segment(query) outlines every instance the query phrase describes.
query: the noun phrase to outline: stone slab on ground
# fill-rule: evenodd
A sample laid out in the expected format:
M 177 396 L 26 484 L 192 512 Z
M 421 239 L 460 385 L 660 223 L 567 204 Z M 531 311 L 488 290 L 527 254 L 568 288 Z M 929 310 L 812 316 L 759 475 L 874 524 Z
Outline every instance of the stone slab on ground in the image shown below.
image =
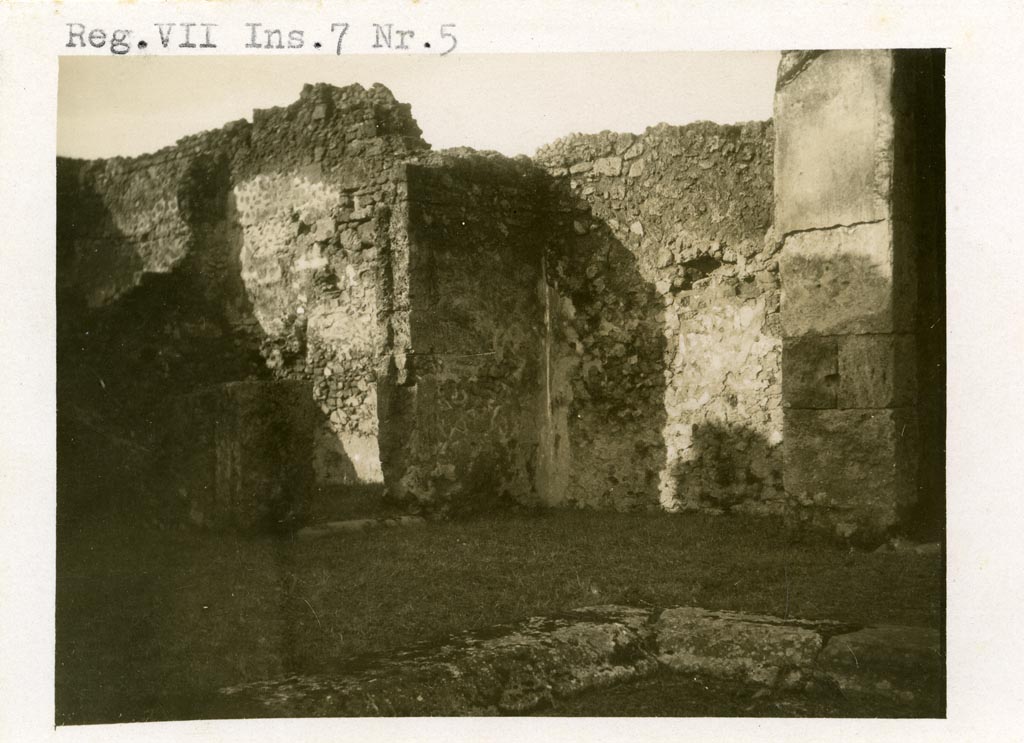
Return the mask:
M 915 697 L 942 683 L 945 672 L 945 660 L 941 648 L 941 636 L 936 629 L 881 625 L 834 637 L 829 641 L 818 658 L 817 669 L 824 673 L 844 691 L 854 691 L 892 695 L 910 701 Z
M 417 647 L 385 657 L 363 658 L 345 673 L 331 676 L 296 676 L 223 688 L 214 713 L 224 717 L 476 715 L 525 712 L 540 706 L 552 698 L 638 676 L 654 669 L 656 663 L 641 645 L 649 635 L 647 628 L 651 614 L 648 610 L 614 606 L 586 609 L 555 618 L 534 618 L 513 627 L 496 628 L 486 633 L 464 633 L 441 645 Z
M 800 620 L 685 607 L 656 610 L 610 605 L 580 609 L 555 617 L 536 617 L 517 624 L 463 633 L 440 643 L 425 643 L 393 654 L 357 657 L 331 675 L 294 676 L 242 684 L 221 689 L 211 711 L 218 717 L 397 716 L 518 714 L 550 706 L 556 699 L 646 676 L 661 669 L 764 688 L 799 692 L 826 687 L 884 699 L 896 705 L 932 701 L 941 706 L 945 670 L 938 631 L 926 628 L 877 626 L 864 628 L 836 622 Z
M 658 660 L 674 670 L 692 673 L 701 673 L 720 678 L 743 680 L 761 684 L 773 684 L 781 674 L 790 670 L 811 666 L 824 644 L 823 631 L 838 629 L 831 623 L 791 622 L 770 617 L 728 612 L 718 612 L 689 607 L 663 610 L 656 624 Z

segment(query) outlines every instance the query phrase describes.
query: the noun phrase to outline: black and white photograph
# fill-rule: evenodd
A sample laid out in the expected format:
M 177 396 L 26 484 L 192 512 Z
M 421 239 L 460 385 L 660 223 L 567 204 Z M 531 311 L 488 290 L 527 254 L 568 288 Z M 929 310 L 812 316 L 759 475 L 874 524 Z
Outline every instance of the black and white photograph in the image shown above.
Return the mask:
M 0 2 L 0 643 L 0 741 L 510 742 L 873 741 L 1020 740 L 1020 683 L 1020 511 L 1024 253 L 1018 250 L 1024 108 L 1015 60 L 1024 34 L 1024 7 L 907 0 L 746 2 L 732 0 L 548 2 L 185 0 Z
M 757 52 L 435 57 L 386 63 L 364 58 L 335 71 L 317 60 L 62 58 L 59 77 L 57 188 L 57 482 L 56 723 L 63 725 L 213 718 L 391 716 L 943 717 L 944 711 L 944 50 L 918 49 Z

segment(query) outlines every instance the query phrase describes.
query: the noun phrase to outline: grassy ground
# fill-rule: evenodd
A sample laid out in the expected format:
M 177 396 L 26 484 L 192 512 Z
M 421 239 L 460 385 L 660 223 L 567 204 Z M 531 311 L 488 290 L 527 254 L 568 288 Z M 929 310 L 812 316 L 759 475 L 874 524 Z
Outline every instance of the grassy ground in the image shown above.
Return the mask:
M 689 605 L 811 618 L 940 626 L 942 614 L 943 577 L 940 557 L 903 553 L 864 554 L 810 538 L 795 539 L 773 521 L 725 517 L 606 514 L 563 512 L 347 534 L 313 542 L 135 529 L 103 521 L 60 530 L 57 569 L 57 722 L 74 723 L 189 718 L 201 714 L 202 702 L 221 686 L 287 673 L 326 672 L 347 656 L 364 651 L 385 650 L 452 632 L 593 604 L 615 602 L 654 606 Z
M 931 696 L 922 696 L 909 703 L 902 703 L 880 695 L 862 695 L 844 694 L 836 690 L 811 692 L 770 692 L 736 682 L 701 679 L 667 671 L 660 671 L 652 676 L 612 687 L 590 691 L 573 698 L 556 700 L 553 706 L 539 713 L 546 716 L 573 717 L 620 716 L 631 717 L 801 717 L 892 718 L 940 718 L 946 716 L 941 689 Z
M 396 505 L 387 503 L 383 497 L 384 489 L 382 484 L 359 484 L 340 486 L 319 486 L 312 500 L 310 511 L 307 518 L 309 523 L 319 523 L 352 519 L 382 517 L 397 515 L 407 512 Z

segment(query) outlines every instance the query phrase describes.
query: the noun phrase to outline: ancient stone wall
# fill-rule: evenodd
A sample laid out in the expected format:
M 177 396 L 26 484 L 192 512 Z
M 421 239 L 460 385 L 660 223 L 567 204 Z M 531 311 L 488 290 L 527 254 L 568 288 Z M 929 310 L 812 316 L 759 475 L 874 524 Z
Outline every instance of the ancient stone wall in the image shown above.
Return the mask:
M 230 380 L 271 377 L 302 380 L 310 386 L 322 412 L 317 423 L 316 465 L 320 481 L 381 481 L 376 435 L 375 367 L 383 350 L 378 303 L 373 213 L 396 197 L 396 163 L 427 149 L 406 105 L 397 103 L 386 88 L 306 86 L 296 104 L 254 113 L 253 123 L 238 121 L 218 130 L 184 138 L 173 147 L 136 158 L 89 162 L 58 160 L 58 341 L 64 409 L 91 408 L 108 419 L 117 417 L 127 438 L 159 440 L 159 427 L 139 425 L 159 418 L 168 395 Z
M 464 152 L 435 157 L 407 168 L 407 232 L 402 252 L 407 261 L 408 281 L 402 285 L 408 305 L 408 327 L 394 336 L 398 362 L 392 366 L 382 419 L 391 426 L 390 438 L 381 444 L 386 476 L 391 494 L 438 508 L 479 509 L 502 499 L 536 502 L 538 442 L 543 426 L 540 398 L 543 380 L 541 362 L 545 338 L 541 257 L 549 233 L 543 199 L 547 193 L 544 175 L 527 162 Z
M 222 374 L 193 372 L 183 388 L 254 376 L 308 381 L 321 410 L 315 460 L 320 481 L 381 481 L 378 419 L 404 416 L 387 448 L 395 495 L 448 502 L 455 491 L 495 491 L 529 500 L 617 508 L 730 508 L 751 501 L 769 505 L 777 496 L 778 399 L 777 282 L 770 240 L 765 244 L 770 198 L 770 125 L 655 127 L 640 135 L 573 136 L 541 149 L 535 162 L 454 152 L 429 156 L 407 109 L 384 90 L 315 86 L 290 107 L 255 112 L 254 119 L 190 138 L 149 157 L 83 164 L 67 162 L 62 229 L 62 281 L 92 305 L 108 305 L 148 277 L 169 276 L 167 296 L 201 297 L 208 309 L 188 319 L 154 313 L 174 334 L 156 354 L 180 356 L 181 368 L 203 367 L 179 336 L 193 331 L 223 340 L 244 360 Z M 387 412 L 380 414 L 377 384 L 392 379 Z M 215 317 L 211 332 L 200 318 Z
M 555 307 L 557 339 L 553 370 L 558 426 L 563 426 L 572 452 L 562 463 L 570 469 L 561 500 L 584 505 L 619 508 L 776 509 L 782 505 L 781 454 L 779 279 L 771 226 L 773 132 L 770 122 L 728 126 L 699 123 L 681 127 L 659 125 L 638 136 L 623 134 L 575 135 L 541 148 L 536 158 L 555 179 L 560 211 L 569 222 L 568 237 L 550 256 L 550 279 L 560 298 Z
M 128 161 L 58 161 L 57 293 L 58 455 L 63 471 L 76 488 L 96 495 L 143 491 L 147 485 L 146 457 L 132 456 L 133 466 L 126 470 L 97 464 L 109 460 L 126 460 L 125 452 L 152 452 L 160 441 L 165 399 L 203 385 L 266 375 L 249 326 L 225 310 L 230 304 L 244 298 L 238 272 L 230 270 L 237 243 L 228 210 L 230 184 L 225 154 L 215 149 L 198 152 L 186 147 Z M 236 127 L 228 127 L 231 133 L 215 138 L 227 153 L 238 143 Z M 108 481 L 111 470 L 121 473 L 117 484 Z
M 931 435 L 930 451 L 941 445 L 942 323 L 941 177 L 922 166 L 942 133 L 921 123 L 922 100 L 935 116 L 934 65 L 895 66 L 886 52 L 784 54 L 774 123 L 658 125 L 641 134 L 572 135 L 541 148 L 533 160 L 460 150 L 431 154 L 408 110 L 384 88 L 306 86 L 299 100 L 140 158 L 58 162 L 58 391 L 62 463 L 98 461 L 81 432 L 101 430 L 113 453 L 159 445 L 165 406 L 176 395 L 240 380 L 290 380 L 315 399 L 313 462 L 319 483 L 381 482 L 397 498 L 439 510 L 482 508 L 501 500 L 597 508 L 773 512 L 811 509 L 831 523 L 850 524 L 862 515 L 884 528 L 900 519 L 926 477 L 941 483 L 941 457 L 918 458 L 917 438 Z
M 936 78 L 942 74 L 926 52 L 894 52 L 878 50 L 783 54 L 775 106 L 778 139 L 776 165 L 776 227 L 782 241 L 785 433 L 786 441 L 785 483 L 787 491 L 817 521 L 834 526 L 842 534 L 873 538 L 903 520 L 918 499 L 923 476 L 933 487 L 941 482 L 942 350 L 934 326 L 942 327 L 941 256 L 942 173 L 941 98 L 935 98 Z M 918 302 L 919 284 L 925 301 Z

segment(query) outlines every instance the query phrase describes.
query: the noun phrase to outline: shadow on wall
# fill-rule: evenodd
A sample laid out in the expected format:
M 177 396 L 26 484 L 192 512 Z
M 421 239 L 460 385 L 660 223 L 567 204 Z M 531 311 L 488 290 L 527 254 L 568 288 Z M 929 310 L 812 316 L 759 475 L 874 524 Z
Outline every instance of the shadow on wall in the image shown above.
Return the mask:
M 557 289 L 569 303 L 562 313 L 558 358 L 570 358 L 565 384 L 554 384 L 556 391 L 566 390 L 563 413 L 572 447 L 567 501 L 577 506 L 625 509 L 727 509 L 742 501 L 781 501 L 781 457 L 777 441 L 767 441 L 772 422 L 778 419 L 770 404 L 754 405 L 754 398 L 774 393 L 775 367 L 768 365 L 762 380 L 760 349 L 769 349 L 776 359 L 778 341 L 769 326 L 769 289 L 724 260 L 718 241 L 707 240 L 707 247 L 691 238 L 683 244 L 681 228 L 665 237 L 636 239 L 632 249 L 619 238 L 622 229 L 591 213 L 588 201 L 561 192 L 572 221 L 562 254 L 567 262 L 555 273 Z M 763 423 L 764 430 L 745 425 L 748 418 Z
M 935 242 L 911 242 L 897 230 L 895 255 L 891 269 L 879 267 L 885 262 L 864 251 L 865 245 L 889 253 L 888 235 L 866 233 L 888 227 L 864 225 L 852 228 L 838 228 L 815 235 L 813 247 L 799 234 L 795 246 L 787 242 L 782 263 L 787 328 L 797 336 L 787 339 L 784 352 L 783 388 L 786 411 L 786 483 L 791 506 L 809 505 L 832 514 L 831 523 L 859 522 L 868 529 L 888 528 L 895 523 L 920 538 L 939 539 L 944 503 L 944 448 L 945 392 L 936 379 L 944 379 L 945 352 L 922 336 L 923 322 L 942 323 L 945 313 L 944 301 L 929 284 L 937 278 L 929 267 L 940 261 L 944 246 Z M 917 255 L 908 255 L 902 247 L 916 244 Z
M 764 435 L 746 426 L 711 421 L 697 423 L 692 426 L 691 443 L 685 454 L 669 465 L 670 474 L 677 487 L 680 507 L 727 513 L 742 504 L 767 512 L 780 508 L 783 488 L 782 474 L 769 442 Z M 771 500 L 751 500 L 752 491 L 774 496 Z
M 82 263 L 97 263 L 89 249 L 117 255 L 130 275 L 142 261 L 133 262 L 134 238 L 121 232 L 88 173 L 80 179 L 74 163 L 58 160 L 57 288 L 57 475 L 59 523 L 68 524 L 110 509 L 132 516 L 181 522 L 189 512 L 191 498 L 208 496 L 212 478 L 237 476 L 240 463 L 222 461 L 239 448 L 238 437 L 248 437 L 246 446 L 267 449 L 267 462 L 288 462 L 289 406 L 279 399 L 260 421 L 258 397 L 243 389 L 211 391 L 210 387 L 243 380 L 266 383 L 272 380 L 261 350 L 281 343 L 261 332 L 240 273 L 241 230 L 237 221 L 228 162 L 223 156 L 196 156 L 190 162 L 177 188 L 177 209 L 188 226 L 190 244 L 184 258 L 167 273 L 137 273 L 133 287 L 108 304 L 92 309 L 71 286 L 70 275 L 81 281 Z M 284 489 L 269 507 L 270 522 L 290 521 L 302 517 L 293 509 L 309 495 Z M 244 487 L 275 489 L 274 482 L 291 483 L 296 489 L 307 488 L 303 477 L 267 471 L 257 474 Z M 310 401 L 316 427 L 327 427 L 327 420 Z M 303 353 L 301 327 L 287 340 Z M 99 234 L 80 235 L 84 225 L 100 225 Z M 238 405 L 252 409 L 236 415 Z
M 299 318 L 289 318 L 287 338 L 269 339 L 256 320 L 240 271 L 241 231 L 237 221 L 228 166 L 223 159 L 195 158 L 178 188 L 178 207 L 189 226 L 192 243 L 185 259 L 169 273 L 144 273 L 135 288 L 104 308 L 89 310 L 82 299 L 63 289 L 58 295 L 58 514 L 61 518 L 107 504 L 134 509 L 181 474 L 184 450 L 217 446 L 192 430 L 168 444 L 168 408 L 180 407 L 177 396 L 207 386 L 239 380 L 271 381 L 264 358 L 268 344 L 284 355 L 304 355 L 304 326 Z M 548 282 L 553 284 L 549 411 L 553 503 L 624 509 L 658 509 L 660 476 L 666 465 L 665 302 L 641 275 L 635 255 L 561 183 L 553 186 L 563 209 L 554 213 L 556 243 L 548 253 Z M 891 365 L 884 354 L 900 351 L 880 344 L 877 329 L 856 327 L 857 318 L 877 318 L 892 292 L 875 259 L 858 253 L 856 230 L 836 232 L 844 260 L 837 260 L 837 248 L 809 242 L 783 258 L 788 313 L 807 311 L 791 318 L 811 341 L 809 355 L 793 367 L 791 353 L 784 381 L 789 407 L 815 409 L 889 408 L 908 404 L 906 384 L 933 413 L 921 422 L 921 441 L 929 461 L 923 465 L 917 512 L 942 513 L 941 424 L 944 419 L 944 393 L 934 382 L 944 366 L 943 348 L 918 346 L 916 365 L 932 371 L 912 382 L 885 374 Z M 727 421 L 694 422 L 685 455 L 667 465 L 678 484 L 679 505 L 730 510 L 752 489 L 781 494 L 778 469 L 771 467 L 770 445 L 759 432 Z M 103 224 L 103 240 L 131 252 L 132 239 L 118 232 L 102 198 L 93 191 L 80 200 L 77 214 L 58 209 L 58 287 L 75 263 L 76 224 Z M 944 298 L 933 290 L 916 319 L 944 317 Z M 344 471 L 356 471 L 343 451 L 334 451 Z M 316 428 L 325 430 L 330 422 L 316 409 Z M 923 251 L 917 262 L 931 261 L 933 268 L 940 258 Z M 937 272 L 916 278 L 925 291 Z M 829 313 L 820 312 L 819 296 L 828 296 Z M 59 173 L 61 188 L 70 189 L 68 172 Z M 817 233 L 798 240 L 823 240 Z
M 941 509 L 941 443 L 934 428 L 943 413 L 914 419 L 923 404 L 944 411 L 942 392 L 914 373 L 915 366 L 941 370 L 945 360 L 928 347 L 915 346 L 914 333 L 923 318 L 943 315 L 941 304 L 914 307 L 915 284 L 914 263 L 935 259 L 924 255 L 905 261 L 898 255 L 891 280 L 885 258 L 874 253 L 888 244 L 885 224 L 836 229 L 830 235 L 798 235 L 782 258 L 788 325 L 800 332 L 799 343 L 787 342 L 784 379 L 786 407 L 808 411 L 801 418 L 812 426 L 805 431 L 786 428 L 795 435 L 784 444 L 786 461 L 798 463 L 788 496 L 784 487 L 780 451 L 763 432 L 729 419 L 727 409 L 722 420 L 668 421 L 687 440 L 666 470 L 680 508 L 773 512 L 813 505 L 843 521 L 845 514 L 864 513 L 890 520 L 894 504 L 905 523 Z M 561 254 L 569 261 L 556 272 L 556 288 L 571 304 L 563 314 L 558 356 L 572 358 L 565 386 L 555 385 L 553 407 L 564 419 L 571 448 L 566 500 L 574 505 L 625 509 L 658 507 L 658 475 L 666 461 L 663 302 L 638 273 L 635 256 L 600 222 L 574 204 L 574 238 Z M 805 499 L 823 490 L 831 496 L 813 504 Z M 901 333 L 885 333 L 895 318 Z M 878 487 L 895 495 L 879 498 Z
M 909 214 L 910 238 L 916 246 L 917 302 L 916 329 L 917 344 L 918 412 L 920 417 L 922 457 L 921 498 L 911 518 L 927 539 L 943 534 L 945 523 L 946 356 L 945 183 L 945 138 L 946 132 L 945 49 L 902 50 L 902 63 L 896 66 L 895 88 L 906 92 L 906 112 L 902 113 L 902 125 L 909 130 L 910 136 L 896 137 L 897 161 L 910 161 L 914 166 L 901 171 L 911 176 L 904 184 L 894 184 L 898 192 L 909 193 L 909 200 L 897 203 L 897 221 Z
M 194 617 L 198 605 L 194 592 L 173 587 L 195 584 L 195 571 L 210 569 L 206 556 L 187 555 L 179 538 L 152 530 L 153 524 L 177 526 L 188 521 L 192 504 L 223 472 L 232 477 L 247 463 L 230 455 L 241 450 L 264 453 L 243 485 L 268 502 L 266 525 L 277 528 L 302 514 L 293 510 L 303 499 L 308 469 L 290 444 L 301 443 L 287 417 L 298 401 L 287 394 L 264 394 L 273 381 L 260 347 L 269 339 L 261 332 L 239 272 L 240 237 L 226 162 L 216 158 L 195 159 L 177 191 L 177 208 L 187 217 L 192 243 L 184 260 L 168 272 L 130 277 L 134 286 L 107 305 L 91 308 L 72 285 L 80 250 L 117 248 L 133 271 L 134 238 L 119 231 L 103 199 L 88 178 L 79 182 L 73 163 L 58 161 L 57 258 L 57 555 L 55 713 L 57 724 L 120 720 L 124 685 L 134 687 L 153 667 L 152 652 L 143 659 L 96 638 L 95 623 L 117 628 L 108 638 L 150 637 L 167 617 Z M 286 671 L 296 664 L 294 540 L 278 539 L 263 577 L 276 582 L 281 604 L 279 629 L 270 628 L 261 640 L 278 646 Z M 93 585 L 69 559 L 93 551 L 116 555 L 123 569 Z M 109 536 L 123 533 L 160 544 L 172 557 L 139 574 L 127 542 Z M 326 423 L 307 385 L 299 390 L 318 426 Z M 114 707 L 97 712 L 96 693 L 113 689 Z M 153 698 L 174 698 L 173 684 L 161 683 Z M 99 521 L 117 528 L 93 530 Z M 82 234 L 93 224 L 101 234 Z M 180 488 L 197 488 L 182 499 Z M 146 603 L 157 596 L 158 612 Z M 87 594 L 86 607 L 74 597 Z M 195 712 L 191 698 L 185 715 Z M 301 331 L 291 340 L 301 345 Z M 109 609 L 94 609 L 98 601 Z
M 662 319 L 663 305 L 652 284 L 642 277 L 634 254 L 618 239 L 604 220 L 592 215 L 589 203 L 570 194 L 567 182 L 555 186 L 568 223 L 559 224 L 555 235 L 566 235 L 549 256 L 549 280 L 562 300 L 555 309 L 551 406 L 553 460 L 570 473 L 555 477 L 555 491 L 564 492 L 564 502 L 575 506 L 629 510 L 648 510 L 658 508 L 660 475 L 665 461 L 665 443 L 663 439 L 665 380 L 663 372 L 666 343 Z

